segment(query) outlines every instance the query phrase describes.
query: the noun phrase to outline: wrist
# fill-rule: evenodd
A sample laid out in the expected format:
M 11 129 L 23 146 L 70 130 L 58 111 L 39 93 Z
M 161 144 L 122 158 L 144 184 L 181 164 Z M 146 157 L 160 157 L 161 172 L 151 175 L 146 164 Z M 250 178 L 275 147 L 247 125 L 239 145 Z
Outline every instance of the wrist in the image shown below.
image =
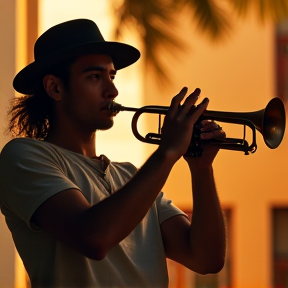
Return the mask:
M 200 158 L 202 157 L 185 157 L 185 159 L 189 167 L 192 172 L 198 172 L 205 173 L 213 171 L 213 167 L 211 162 L 207 163 L 203 162 Z
M 172 167 L 179 159 L 179 158 L 176 153 L 174 153 L 171 151 L 166 150 L 161 148 L 161 146 L 159 146 L 156 150 L 153 155 L 157 160 L 158 161 L 165 164 L 165 165 L 170 166 Z

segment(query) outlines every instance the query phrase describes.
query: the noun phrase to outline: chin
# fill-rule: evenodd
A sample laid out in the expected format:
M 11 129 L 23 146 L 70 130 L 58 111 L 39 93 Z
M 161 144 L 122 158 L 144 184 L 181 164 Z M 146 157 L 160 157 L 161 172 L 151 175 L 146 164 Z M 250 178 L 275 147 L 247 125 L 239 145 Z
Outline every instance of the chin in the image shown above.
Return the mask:
M 108 120 L 106 123 L 102 123 L 102 125 L 100 125 L 95 129 L 98 130 L 103 130 L 101 131 L 106 130 L 107 130 L 113 127 L 114 123 L 114 121 L 112 120 L 108 122 Z

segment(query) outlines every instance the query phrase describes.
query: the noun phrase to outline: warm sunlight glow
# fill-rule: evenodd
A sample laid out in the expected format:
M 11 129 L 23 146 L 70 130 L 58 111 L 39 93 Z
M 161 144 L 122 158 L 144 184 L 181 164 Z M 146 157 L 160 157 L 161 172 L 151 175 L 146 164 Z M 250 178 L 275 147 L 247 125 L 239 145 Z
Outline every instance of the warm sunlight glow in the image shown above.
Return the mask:
M 15 256 L 15 288 L 28 288 L 27 285 L 26 281 L 25 281 L 27 276 L 26 276 L 27 274 L 25 269 L 23 265 L 23 263 L 18 253 L 16 251 Z
M 17 0 L 16 5 L 16 33 L 15 37 L 16 47 L 21 47 L 21 49 L 16 49 L 16 59 L 15 63 L 16 63 L 15 71 L 19 71 L 26 65 L 27 45 L 27 43 L 26 32 L 27 26 L 22 24 L 26 23 L 27 12 L 25 0 Z
M 125 106 L 140 107 L 147 105 L 169 105 L 173 96 L 177 94 L 186 85 L 191 93 L 198 86 L 202 91 L 197 104 L 206 96 L 210 99 L 208 110 L 235 112 L 251 112 L 264 109 L 271 98 L 277 96 L 277 77 L 276 57 L 279 53 L 275 40 L 275 25 L 269 22 L 262 24 L 251 14 L 245 18 L 240 19 L 231 14 L 233 31 L 227 39 L 216 44 L 206 40 L 205 33 L 197 28 L 197 23 L 190 23 L 191 12 L 184 9 L 177 16 L 180 25 L 170 28 L 184 39 L 188 49 L 183 52 L 171 50 L 173 57 L 166 57 L 166 53 L 159 53 L 165 62 L 168 75 L 173 82 L 161 86 L 149 66 L 144 66 L 143 59 L 125 69 L 118 71 L 115 81 L 119 94 L 115 101 Z M 256 137 L 258 148 L 256 153 L 246 156 L 240 151 L 221 150 L 212 164 L 218 193 L 223 209 L 230 212 L 227 234 L 229 241 L 229 266 L 218 278 L 218 288 L 268 288 L 273 286 L 274 253 L 273 241 L 274 225 L 272 215 L 273 209 L 288 208 L 288 127 L 286 122 L 286 132 L 282 142 L 277 149 L 270 149 L 265 145 L 261 133 L 257 132 Z M 0 122 L 3 127 L 8 100 L 15 95 L 11 84 L 15 73 L 28 64 L 32 42 L 28 35 L 38 32 L 41 34 L 52 26 L 65 21 L 80 18 L 87 18 L 96 21 L 106 41 L 115 41 L 113 34 L 116 23 L 113 5 L 125 0 L 0 0 L 0 16 L 1 46 L 0 94 L 1 114 L 3 118 Z M 142 143 L 133 136 L 131 129 L 131 122 L 134 112 L 120 112 L 114 119 L 114 127 L 107 131 L 97 131 L 97 155 L 104 154 L 113 161 L 129 161 L 140 167 L 157 145 Z M 11 234 L 2 215 L 0 219 L 0 254 L 3 258 L 0 262 L 0 288 L 28 288 L 27 277 L 23 264 L 16 251 Z M 193 208 L 190 172 L 185 161 L 181 158 L 174 166 L 163 188 L 166 197 L 188 214 Z M 198 278 L 174 263 L 169 263 L 170 284 L 169 288 L 206 287 L 195 284 Z M 136 47 L 144 54 L 138 34 L 127 29 L 121 41 Z M 229 138 L 243 138 L 243 128 L 234 124 L 220 123 Z M 155 131 L 152 121 L 140 121 L 139 133 L 145 135 L 149 132 L 157 132 L 157 120 L 155 120 Z M 3 134 L 0 138 L 2 148 L 9 139 Z M 281 55 L 284 60 L 282 64 L 288 65 L 288 53 Z M 250 131 L 247 127 L 247 141 L 251 142 Z M 27 27 L 35 27 L 35 30 L 27 32 Z M 32 14 L 28 4 L 35 8 Z M 288 46 L 288 31 L 285 42 Z M 39 13 L 35 16 L 36 6 Z M 230 285 L 226 284 L 228 277 Z M 282 249 L 281 245 L 277 249 Z

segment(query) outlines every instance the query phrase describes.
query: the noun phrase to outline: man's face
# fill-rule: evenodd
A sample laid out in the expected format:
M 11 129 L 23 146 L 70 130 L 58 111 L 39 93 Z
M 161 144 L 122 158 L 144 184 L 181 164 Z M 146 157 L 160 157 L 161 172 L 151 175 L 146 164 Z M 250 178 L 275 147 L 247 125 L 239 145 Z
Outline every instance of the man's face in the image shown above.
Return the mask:
M 82 131 L 93 132 L 97 130 L 105 130 L 111 128 L 113 125 L 113 115 L 108 109 L 109 103 L 119 94 L 113 82 L 116 72 L 111 57 L 107 55 L 94 54 L 79 57 L 71 66 L 70 71 L 70 77 L 69 84 L 62 97 L 60 103 L 58 102 L 61 111 L 58 110 L 73 125 L 77 128 L 82 129 Z

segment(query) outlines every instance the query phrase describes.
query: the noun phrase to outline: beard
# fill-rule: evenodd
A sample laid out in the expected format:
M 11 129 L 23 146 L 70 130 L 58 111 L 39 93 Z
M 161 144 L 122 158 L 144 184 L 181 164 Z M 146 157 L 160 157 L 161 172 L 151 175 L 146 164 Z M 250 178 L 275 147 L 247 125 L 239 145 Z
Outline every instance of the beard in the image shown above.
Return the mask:
M 79 120 L 73 125 L 76 125 L 78 127 L 79 131 L 90 133 L 93 133 L 97 131 L 104 131 L 108 130 L 113 127 L 114 123 L 113 119 L 109 119 L 104 121 L 95 121 L 86 119 L 86 120 L 79 121 Z
M 106 111 L 96 110 L 93 106 L 85 105 L 79 105 L 78 101 L 71 95 L 68 100 L 66 100 L 63 106 L 64 108 L 61 112 L 67 115 L 64 117 L 67 118 L 70 123 L 76 127 L 78 131 L 95 132 L 99 130 L 104 131 L 110 129 L 114 124 L 114 120 L 112 115 L 106 114 Z

